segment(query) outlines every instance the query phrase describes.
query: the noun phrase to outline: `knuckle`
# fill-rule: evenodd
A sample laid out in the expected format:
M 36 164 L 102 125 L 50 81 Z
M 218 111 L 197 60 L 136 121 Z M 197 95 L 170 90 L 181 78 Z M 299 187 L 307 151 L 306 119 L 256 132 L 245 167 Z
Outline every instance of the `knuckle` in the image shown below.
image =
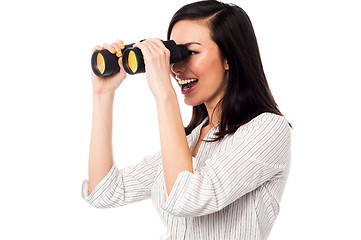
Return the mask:
M 154 61 L 158 59 L 160 57 L 156 54 L 153 54 L 149 56 L 149 60 L 152 61 Z
M 162 54 L 167 56 L 167 55 L 171 54 L 170 53 L 169 49 L 168 49 L 164 47 L 162 50 Z

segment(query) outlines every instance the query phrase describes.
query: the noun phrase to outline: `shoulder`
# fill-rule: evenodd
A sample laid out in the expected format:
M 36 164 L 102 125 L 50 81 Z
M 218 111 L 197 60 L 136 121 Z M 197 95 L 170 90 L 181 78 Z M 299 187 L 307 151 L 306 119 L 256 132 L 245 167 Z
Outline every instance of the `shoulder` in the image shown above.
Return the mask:
M 289 126 L 288 120 L 283 116 L 269 112 L 265 112 L 260 114 L 251 120 L 247 123 L 240 127 L 240 128 L 245 127 L 243 128 L 252 127 L 259 127 L 267 125 L 268 126 L 278 125 L 282 125 L 283 127 L 288 126 Z
M 282 120 L 287 121 L 285 117 L 274 113 L 268 112 L 264 112 L 255 117 L 246 124 L 254 124 L 268 122 L 276 122 Z
M 261 114 L 254 118 L 246 124 L 243 125 L 238 129 L 234 138 L 235 148 L 245 151 L 247 156 L 262 162 L 271 162 L 279 164 L 284 164 L 290 161 L 291 139 L 291 129 L 286 117 L 267 112 Z
M 283 116 L 276 114 L 268 112 L 264 112 L 254 118 L 247 123 L 239 127 L 235 133 L 236 136 L 244 136 L 245 134 L 249 136 L 256 135 L 254 136 L 265 135 L 272 135 L 276 136 L 280 134 L 290 135 L 291 128 L 287 119 Z

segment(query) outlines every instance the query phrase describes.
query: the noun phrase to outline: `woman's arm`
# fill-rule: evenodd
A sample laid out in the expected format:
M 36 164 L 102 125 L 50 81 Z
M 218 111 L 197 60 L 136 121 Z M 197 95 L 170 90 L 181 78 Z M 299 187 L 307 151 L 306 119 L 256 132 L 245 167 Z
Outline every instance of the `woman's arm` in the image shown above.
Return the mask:
M 122 66 L 120 57 L 119 60 L 120 71 L 112 76 L 106 77 L 98 77 L 92 71 L 93 97 L 92 125 L 89 158 L 89 193 L 91 193 L 98 183 L 107 175 L 113 164 L 112 141 L 112 128 L 113 108 L 113 104 L 115 92 L 122 82 L 126 77 L 126 74 Z M 104 44 L 104 47 L 97 46 L 93 50 L 107 49 L 110 52 L 114 54 L 119 53 L 124 48 L 124 44 L 121 40 L 117 40 L 115 43 L 109 44 Z
M 164 175 L 168 194 L 170 194 L 179 173 L 186 171 L 193 173 L 192 158 L 186 137 L 176 94 L 171 83 L 170 76 L 170 52 L 159 39 L 146 39 L 148 40 L 136 44 L 134 47 L 140 48 L 143 54 L 146 70 L 147 81 L 150 89 L 155 99 L 157 108 L 161 147 Z
M 192 157 L 191 154 L 186 137 L 178 103 L 175 93 L 167 96 L 156 98 L 156 102 L 158 117 L 161 147 L 163 167 L 168 196 L 171 192 L 179 173 L 186 171 L 193 173 Z
M 89 192 L 90 194 L 97 185 L 107 174 L 111 168 L 113 164 L 112 139 L 112 129 L 113 107 L 114 93 L 107 94 L 93 94 L 93 104 L 92 125 L 90 146 L 89 159 Z
M 107 174 L 93 190 L 90 195 L 88 189 L 88 181 L 84 180 L 82 188 L 82 196 L 91 206 L 98 208 L 102 208 L 119 207 L 134 202 L 146 199 L 151 196 L 151 192 L 156 176 L 160 169 L 161 159 L 161 153 L 157 152 L 156 154 L 148 155 L 140 162 L 124 168 L 118 169 L 115 163 Z

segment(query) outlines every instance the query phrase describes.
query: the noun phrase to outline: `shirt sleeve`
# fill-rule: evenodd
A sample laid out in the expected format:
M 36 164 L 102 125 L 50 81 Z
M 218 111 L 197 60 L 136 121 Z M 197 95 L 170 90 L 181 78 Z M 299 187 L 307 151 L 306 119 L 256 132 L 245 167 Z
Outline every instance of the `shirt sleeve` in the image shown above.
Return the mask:
M 139 163 L 119 170 L 115 164 L 114 164 L 108 173 L 89 195 L 88 190 L 88 181 L 84 180 L 82 187 L 82 197 L 91 205 L 98 208 L 105 208 L 116 207 L 124 205 L 149 198 L 151 194 L 151 189 L 153 185 L 156 174 L 159 168 L 159 164 L 161 163 L 161 153 L 159 152 L 151 156 L 145 157 L 143 161 Z
M 191 173 L 187 171 L 179 173 L 171 192 L 161 204 L 161 208 L 172 215 L 186 217 L 195 217 L 213 213 L 218 211 L 225 207 L 244 195 L 254 190 L 273 177 L 287 168 L 290 157 L 290 128 L 287 121 L 284 117 L 273 114 L 272 115 L 247 127 L 247 130 L 236 132 L 236 140 L 230 148 L 225 152 L 213 156 L 205 161 L 205 166 Z

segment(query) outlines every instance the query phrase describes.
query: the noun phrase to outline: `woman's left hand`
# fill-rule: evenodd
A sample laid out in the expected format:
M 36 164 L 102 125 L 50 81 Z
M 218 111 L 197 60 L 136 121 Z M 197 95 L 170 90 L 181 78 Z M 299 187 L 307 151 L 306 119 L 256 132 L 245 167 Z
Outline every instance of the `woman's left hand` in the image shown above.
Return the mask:
M 164 45 L 161 40 L 157 39 L 148 39 L 133 45 L 140 49 L 143 55 L 145 65 L 147 82 L 151 91 L 156 99 L 166 98 L 175 93 L 174 89 L 171 82 L 170 75 L 170 52 Z

